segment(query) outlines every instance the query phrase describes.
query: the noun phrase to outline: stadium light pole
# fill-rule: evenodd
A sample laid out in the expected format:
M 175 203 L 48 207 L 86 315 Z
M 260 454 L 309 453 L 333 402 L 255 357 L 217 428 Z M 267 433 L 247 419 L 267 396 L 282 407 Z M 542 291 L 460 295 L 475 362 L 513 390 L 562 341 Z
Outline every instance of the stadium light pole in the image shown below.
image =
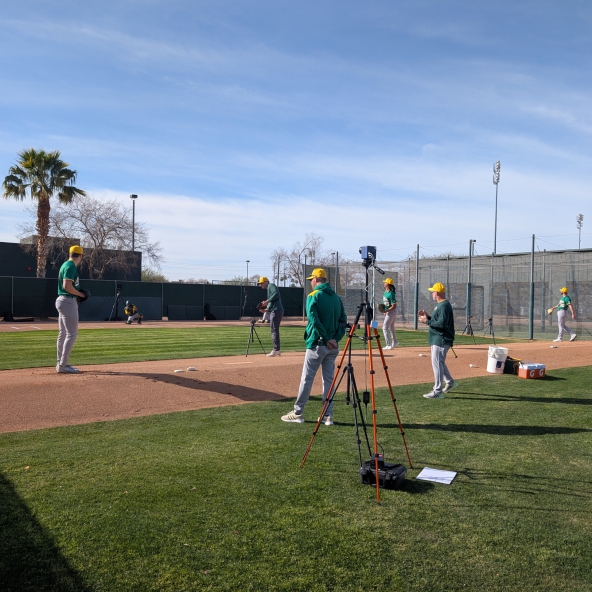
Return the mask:
M 498 160 L 493 166 L 493 183 L 496 189 L 495 206 L 495 212 L 494 235 L 494 245 L 493 254 L 496 255 L 497 226 L 497 219 L 498 197 L 498 186 L 500 179 L 500 161 Z
M 135 201 L 139 195 L 133 194 L 129 196 L 132 200 L 133 207 L 132 208 L 132 252 L 136 251 L 135 250 Z
M 248 284 L 249 279 L 248 270 L 250 260 L 246 260 L 246 283 Z
M 583 218 L 584 218 L 583 214 L 579 214 L 577 217 L 577 227 L 579 231 L 578 249 L 581 249 L 581 231 L 583 223 Z

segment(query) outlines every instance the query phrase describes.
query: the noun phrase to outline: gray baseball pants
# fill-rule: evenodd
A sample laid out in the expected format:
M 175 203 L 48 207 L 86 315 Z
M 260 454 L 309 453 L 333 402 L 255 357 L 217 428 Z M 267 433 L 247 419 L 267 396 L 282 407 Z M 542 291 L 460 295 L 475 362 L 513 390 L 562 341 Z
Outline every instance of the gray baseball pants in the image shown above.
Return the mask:
M 574 332 L 570 328 L 566 326 L 565 322 L 566 320 L 567 310 L 559 310 L 557 314 L 558 326 L 558 338 L 561 339 L 563 338 L 564 331 L 568 332 L 571 337 Z
M 273 346 L 273 351 L 280 351 L 280 334 L 279 330 L 280 324 L 284 314 L 283 310 L 279 311 L 270 311 L 270 327 Z
M 61 366 L 67 366 L 71 352 L 77 337 L 79 316 L 78 313 L 78 299 L 65 296 L 59 296 L 56 301 L 56 307 L 59 313 L 59 330 L 57 344 L 57 364 Z
M 385 314 L 383 324 L 383 331 L 386 343 L 385 342 L 385 346 L 393 346 L 397 343 L 395 326 L 396 314 L 396 309 Z
M 446 365 L 446 357 L 447 353 L 450 348 L 450 345 L 439 346 L 437 345 L 431 345 L 431 359 L 435 381 L 433 389 L 433 393 L 441 393 L 443 388 L 443 383 L 450 383 L 454 381 Z
M 306 350 L 305 358 L 298 395 L 294 407 L 295 413 L 299 415 L 303 414 L 304 408 L 309 399 L 314 379 L 319 368 L 322 367 L 323 401 L 327 398 L 334 375 L 335 361 L 339 351 L 338 349 L 331 350 L 324 346 L 316 346 L 318 347 Z M 327 415 L 332 415 L 333 402 L 332 401 L 325 413 Z

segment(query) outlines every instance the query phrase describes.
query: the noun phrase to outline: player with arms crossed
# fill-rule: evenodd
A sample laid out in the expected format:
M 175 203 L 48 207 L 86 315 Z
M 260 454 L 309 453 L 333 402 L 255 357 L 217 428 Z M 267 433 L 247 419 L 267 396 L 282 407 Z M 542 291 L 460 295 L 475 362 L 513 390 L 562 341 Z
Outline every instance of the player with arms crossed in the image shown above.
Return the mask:
M 313 382 L 319 367 L 322 367 L 323 401 L 328 397 L 334 374 L 335 360 L 338 354 L 338 343 L 345 334 L 347 319 L 342 301 L 327 281 L 325 270 L 317 267 L 307 279 L 311 281 L 312 292 L 308 296 L 306 302 L 306 311 L 308 322 L 304 335 L 306 346 L 306 352 L 298 395 L 294 405 L 293 411 L 281 417 L 283 422 L 304 423 L 303 411 L 311 393 Z M 333 425 L 332 402 L 327 409 L 323 420 L 326 425 Z

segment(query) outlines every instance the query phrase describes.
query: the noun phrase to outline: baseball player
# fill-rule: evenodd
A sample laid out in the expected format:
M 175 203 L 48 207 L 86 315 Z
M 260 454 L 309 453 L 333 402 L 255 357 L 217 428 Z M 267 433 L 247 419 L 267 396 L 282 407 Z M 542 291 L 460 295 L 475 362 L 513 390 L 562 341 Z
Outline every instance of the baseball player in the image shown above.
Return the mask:
M 383 323 L 383 331 L 386 343 L 384 348 L 389 350 L 395 348 L 399 343 L 396 338 L 396 334 L 395 325 L 397 304 L 396 299 L 395 286 L 393 280 L 390 278 L 386 278 L 383 283 L 385 291 L 383 295 L 383 303 L 385 316 Z
M 315 376 L 319 368 L 321 368 L 323 388 L 323 401 L 328 397 L 334 374 L 335 360 L 338 354 L 338 343 L 345 334 L 347 319 L 342 301 L 327 281 L 326 270 L 317 267 L 307 279 L 311 281 L 312 292 L 308 296 L 306 302 L 306 311 L 308 322 L 304 335 L 306 350 L 298 395 L 294 405 L 294 410 L 281 417 L 283 422 L 304 423 L 303 413 L 310 396 Z M 332 402 L 327 409 L 323 418 L 324 425 L 333 426 Z
M 572 320 L 576 320 L 575 312 L 571 303 L 571 300 L 568 295 L 568 291 L 567 287 L 563 287 L 560 289 L 561 297 L 557 305 L 548 309 L 548 313 L 552 314 L 553 309 L 557 309 L 558 331 L 558 337 L 553 342 L 559 342 L 563 341 L 563 334 L 566 330 L 570 335 L 570 341 L 574 341 L 578 335 L 565 325 L 565 318 L 568 308 L 571 313 Z
M 261 276 L 258 281 L 259 286 L 267 291 L 267 299 L 261 302 L 261 306 L 269 313 L 269 322 L 273 345 L 273 350 L 266 356 L 271 357 L 281 356 L 280 345 L 280 324 L 284 314 L 284 311 L 279 290 L 277 286 L 269 281 L 268 277 Z
M 432 294 L 432 298 L 437 304 L 431 316 L 424 310 L 418 311 L 418 321 L 429 325 L 429 342 L 431 350 L 431 358 L 435 382 L 432 391 L 422 396 L 429 399 L 444 398 L 443 394 L 458 386 L 458 382 L 453 379 L 446 365 L 446 357 L 448 350 L 452 347 L 455 336 L 453 312 L 452 307 L 446 298 L 445 287 L 442 283 L 436 282 L 429 290 Z
M 132 321 L 137 320 L 138 324 L 142 324 L 143 315 L 137 311 L 137 307 L 132 303 L 127 300 L 125 304 L 124 313 L 129 316 L 125 324 L 132 324 Z
M 70 355 L 77 337 L 79 316 L 78 311 L 79 299 L 85 299 L 86 295 L 80 291 L 78 268 L 82 260 L 83 250 L 82 246 L 74 245 L 69 248 L 69 259 L 61 266 L 58 277 L 58 296 L 56 302 L 56 308 L 59 314 L 59 330 L 57 342 L 57 356 L 56 373 L 79 373 L 78 369 L 68 364 Z

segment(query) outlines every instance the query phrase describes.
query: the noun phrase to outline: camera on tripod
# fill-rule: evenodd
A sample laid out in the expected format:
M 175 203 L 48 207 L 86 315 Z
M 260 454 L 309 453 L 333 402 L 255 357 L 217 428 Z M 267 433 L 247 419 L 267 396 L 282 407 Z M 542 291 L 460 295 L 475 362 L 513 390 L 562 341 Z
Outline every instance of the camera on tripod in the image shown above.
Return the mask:
M 377 252 L 375 246 L 363 246 L 359 248 L 359 252 L 361 256 L 363 266 L 367 269 L 371 267 L 373 268 L 381 274 L 384 275 L 385 273 L 381 268 L 376 265 L 376 256 Z
M 363 246 L 359 248 L 359 252 L 361 256 L 364 267 L 368 268 L 376 259 L 376 246 Z

